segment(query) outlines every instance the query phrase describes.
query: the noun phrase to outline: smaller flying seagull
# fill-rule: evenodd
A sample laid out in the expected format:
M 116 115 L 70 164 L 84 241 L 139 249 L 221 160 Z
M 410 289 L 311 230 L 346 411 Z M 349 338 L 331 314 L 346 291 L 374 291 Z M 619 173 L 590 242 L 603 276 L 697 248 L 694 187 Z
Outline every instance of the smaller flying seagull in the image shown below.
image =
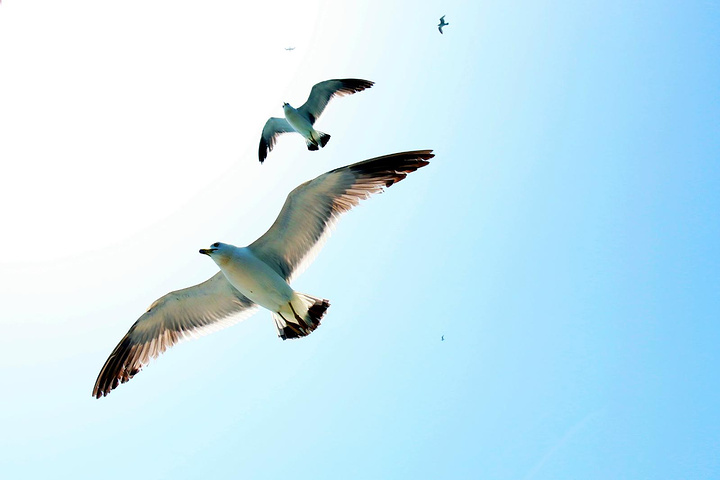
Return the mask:
M 259 160 L 262 164 L 267 157 L 268 152 L 272 150 L 279 135 L 289 132 L 297 132 L 305 138 L 308 150 L 314 151 L 325 146 L 330 138 L 328 134 L 315 130 L 313 126 L 317 118 L 321 115 L 331 98 L 338 96 L 343 96 L 362 91 L 373 86 L 375 82 L 359 79 L 334 79 L 321 82 L 314 85 L 307 100 L 303 105 L 296 109 L 288 103 L 283 104 L 285 118 L 271 117 L 266 123 L 263 129 L 259 146 Z
M 199 251 L 210 257 L 220 269 L 215 275 L 200 284 L 168 293 L 154 302 L 121 339 L 102 367 L 93 389 L 96 399 L 107 395 L 120 384 L 129 381 L 145 364 L 178 342 L 227 327 L 248 317 L 260 307 L 270 310 L 279 337 L 283 340 L 307 336 L 317 328 L 330 305 L 328 300 L 294 291 L 290 284 L 313 260 L 329 235 L 338 218 L 363 200 L 405 179 L 407 175 L 427 165 L 434 156 L 429 149 L 397 153 L 375 158 L 332 170 L 300 185 L 289 194 L 277 218 L 268 231 L 248 246 L 242 248 L 219 242 Z M 354 271 L 342 272 L 351 289 Z M 161 244 L 152 248 L 164 248 Z
M 286 47 L 285 50 L 287 51 L 291 51 L 295 49 L 295 47 Z
M 438 29 L 441 34 L 443 34 L 442 28 L 445 26 L 449 25 L 449 23 L 446 23 L 444 19 L 445 17 L 445 15 L 444 15 L 440 18 L 440 22 L 438 25 Z

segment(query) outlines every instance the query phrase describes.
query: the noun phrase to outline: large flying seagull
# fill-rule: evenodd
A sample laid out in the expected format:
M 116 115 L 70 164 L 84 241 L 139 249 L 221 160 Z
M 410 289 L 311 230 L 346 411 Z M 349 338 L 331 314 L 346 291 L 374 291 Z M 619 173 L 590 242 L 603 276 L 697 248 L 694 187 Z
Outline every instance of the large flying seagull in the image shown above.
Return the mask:
M 310 264 L 319 251 L 338 217 L 365 199 L 404 179 L 410 173 L 428 164 L 433 155 L 430 150 L 419 150 L 383 156 L 332 170 L 298 186 L 289 194 L 279 215 L 267 232 L 249 246 L 241 248 L 219 242 L 199 251 L 211 257 L 221 270 L 212 277 L 197 285 L 169 293 L 154 302 L 132 326 L 112 352 L 100 371 L 93 389 L 93 396 L 99 398 L 133 377 L 148 362 L 182 339 L 196 337 L 234 324 L 254 313 L 259 305 L 271 311 L 279 336 L 284 339 L 306 336 L 316 329 L 329 306 L 327 300 L 296 292 L 289 286 L 289 282 Z
M 268 151 L 272 150 L 279 135 L 289 132 L 297 132 L 305 138 L 308 150 L 317 150 L 325 146 L 330 139 L 330 135 L 315 130 L 313 126 L 318 117 L 322 114 L 330 99 L 336 96 L 343 96 L 362 91 L 373 86 L 375 82 L 359 79 L 334 79 L 321 82 L 314 85 L 307 100 L 303 105 L 296 109 L 288 103 L 283 104 L 285 118 L 270 117 L 263 128 L 258 151 L 261 164 L 267 157 Z

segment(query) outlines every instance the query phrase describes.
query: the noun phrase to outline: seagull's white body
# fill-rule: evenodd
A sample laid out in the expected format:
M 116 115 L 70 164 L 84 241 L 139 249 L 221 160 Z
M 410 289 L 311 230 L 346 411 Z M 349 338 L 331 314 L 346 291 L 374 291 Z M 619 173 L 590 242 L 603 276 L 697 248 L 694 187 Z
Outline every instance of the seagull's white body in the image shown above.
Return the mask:
M 320 144 L 320 134 L 313 128 L 313 124 L 302 114 L 288 103 L 284 103 L 283 108 L 285 118 L 290 126 L 294 130 L 305 138 L 308 144 Z
M 315 257 L 339 216 L 348 211 L 362 200 L 402 180 L 410 173 L 426 165 L 433 154 L 428 150 L 393 154 L 368 160 L 332 170 L 298 186 L 289 194 L 279 215 L 268 231 L 250 245 L 241 248 L 218 242 L 200 252 L 211 257 L 221 270 L 200 284 L 171 292 L 156 300 L 132 326 L 107 359 L 98 376 L 92 394 L 99 398 L 133 377 L 149 361 L 182 339 L 208 333 L 234 324 L 250 316 L 260 305 L 271 312 L 278 334 L 282 339 L 299 338 L 310 334 L 318 327 L 330 304 L 327 300 L 294 291 L 290 285 L 291 280 L 304 270 Z
M 314 85 L 306 102 L 296 109 L 286 102 L 283 106 L 285 118 L 272 117 L 267 120 L 262 132 L 258 152 L 259 160 L 261 164 L 266 159 L 268 152 L 272 150 L 275 144 L 277 137 L 284 133 L 297 132 L 305 138 L 308 150 L 317 150 L 325 146 L 330 138 L 328 134 L 315 130 L 314 125 L 316 120 L 322 113 L 331 99 L 336 96 L 342 96 L 352 94 L 370 88 L 374 83 L 367 80 L 348 78 L 350 79 L 336 79 L 324 81 Z
M 200 252 L 210 256 L 220 268 L 223 275 L 232 286 L 251 301 L 273 312 L 273 318 L 281 338 L 294 338 L 307 335 L 317 327 L 329 304 L 327 300 L 319 299 L 308 295 L 295 292 L 281 275 L 252 251 L 251 247 L 240 247 L 218 242 L 209 249 L 204 249 Z
M 231 285 L 255 303 L 273 312 L 277 312 L 285 308 L 287 303 L 293 299 L 294 291 L 285 280 L 278 273 L 257 257 L 248 247 L 240 248 L 231 245 L 223 244 L 225 248 L 216 252 L 211 256 Z

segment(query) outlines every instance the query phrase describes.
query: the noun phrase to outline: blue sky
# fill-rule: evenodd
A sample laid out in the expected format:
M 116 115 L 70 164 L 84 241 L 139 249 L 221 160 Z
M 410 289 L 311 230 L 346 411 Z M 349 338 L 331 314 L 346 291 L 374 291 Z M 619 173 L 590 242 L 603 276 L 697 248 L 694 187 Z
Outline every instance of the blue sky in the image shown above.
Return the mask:
M 0 208 L 5 228 L 0 236 L 0 323 L 0 469 L 7 478 L 248 478 L 252 479 L 481 478 L 502 479 L 719 478 L 720 382 L 717 366 L 720 360 L 720 166 L 720 3 L 712 1 L 401 2 L 279 2 L 246 6 L 237 2 L 5 0 L 0 7 L 0 159 L 3 169 Z M 206 280 L 217 267 L 196 251 L 216 241 L 247 245 L 268 228 L 292 187 L 332 168 L 396 151 L 434 148 L 432 164 L 344 216 L 316 262 L 293 285 L 299 291 L 330 299 L 332 305 L 320 328 L 304 340 L 281 342 L 265 310 L 227 330 L 175 346 L 106 398 L 90 397 L 95 376 L 115 344 L 150 303 L 167 292 Z M 264 165 L 257 163 L 257 143 L 266 118 L 282 115 L 281 103 L 302 104 L 314 82 L 348 76 L 376 81 L 373 89 L 333 101 L 316 125 L 333 136 L 326 149 L 308 153 L 299 137 L 282 137 Z M 435 28 L 442 14 L 450 24 L 442 37 Z

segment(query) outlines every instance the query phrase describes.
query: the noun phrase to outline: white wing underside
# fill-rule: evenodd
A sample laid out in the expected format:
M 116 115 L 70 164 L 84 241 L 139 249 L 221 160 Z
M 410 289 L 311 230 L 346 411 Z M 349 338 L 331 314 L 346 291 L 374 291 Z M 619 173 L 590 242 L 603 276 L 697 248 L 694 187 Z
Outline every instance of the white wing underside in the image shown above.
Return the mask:
M 285 118 L 271 117 L 266 123 L 263 129 L 259 146 L 259 158 L 262 163 L 267 156 L 267 153 L 273 149 L 276 143 L 278 137 L 284 133 L 296 132 Z
M 93 393 L 97 397 L 105 395 L 119 384 L 127 381 L 154 358 L 172 346 L 184 340 L 197 338 L 235 324 L 252 315 L 257 310 L 257 306 L 234 288 L 226 279 L 221 271 L 208 280 L 195 286 L 171 292 L 155 301 L 128 331 L 107 360 L 98 377 Z
M 339 217 L 361 201 L 403 179 L 410 172 L 427 164 L 425 160 L 434 156 L 427 150 L 396 154 L 380 157 L 333 170 L 301 185 L 290 193 L 277 219 L 266 233 L 248 247 L 287 280 L 292 281 L 309 266 L 323 247 Z
M 334 79 L 321 82 L 313 86 L 306 102 L 296 110 L 307 118 L 312 125 L 322 113 L 331 99 L 336 96 L 344 96 L 359 92 L 374 85 L 374 82 L 360 79 Z

